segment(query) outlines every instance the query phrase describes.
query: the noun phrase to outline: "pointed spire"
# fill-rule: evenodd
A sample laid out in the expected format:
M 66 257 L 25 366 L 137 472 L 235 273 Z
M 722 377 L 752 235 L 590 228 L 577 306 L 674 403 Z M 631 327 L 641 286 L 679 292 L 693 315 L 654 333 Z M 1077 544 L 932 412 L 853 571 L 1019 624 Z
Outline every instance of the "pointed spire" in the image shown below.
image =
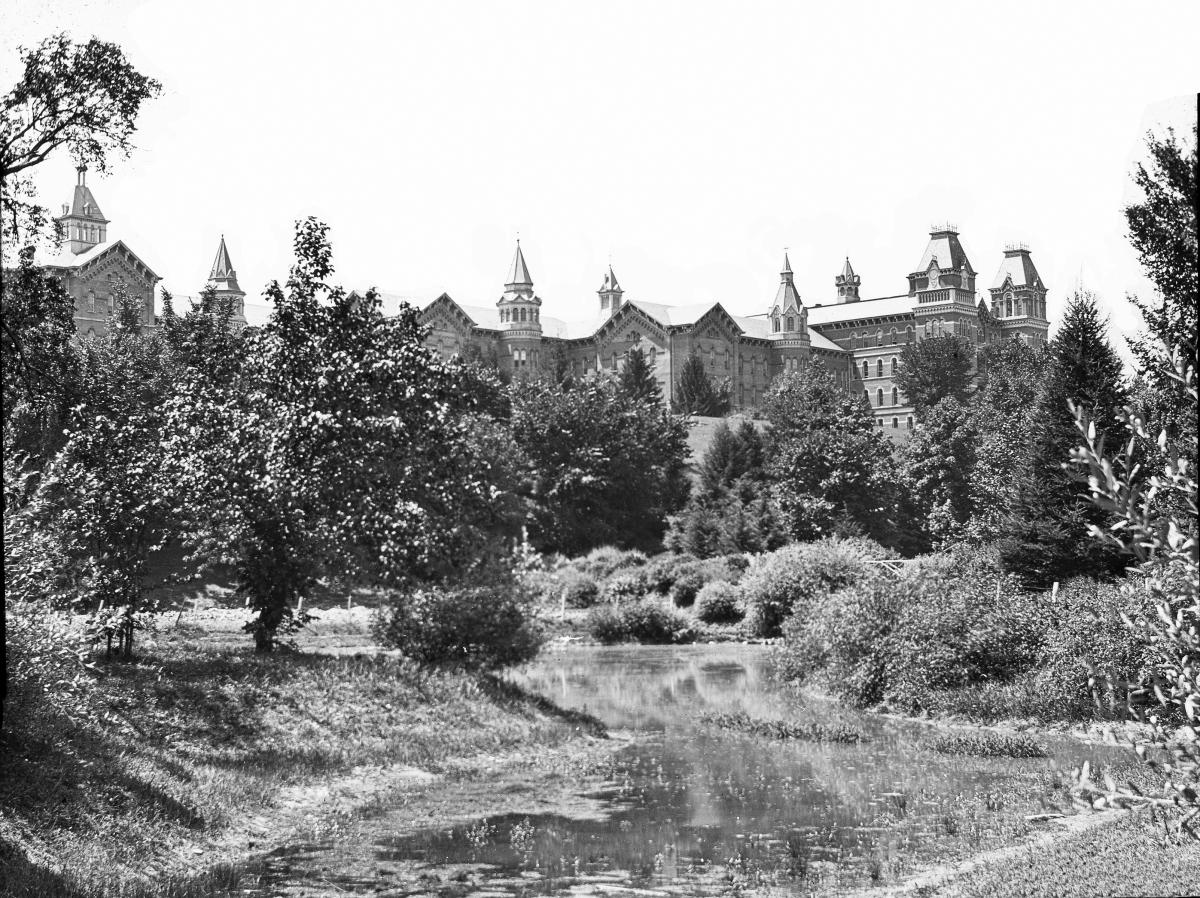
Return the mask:
M 841 277 L 850 282 L 856 276 L 847 255 Z
M 841 274 L 836 276 L 835 283 L 838 293 L 838 302 L 853 302 L 859 300 L 859 288 L 862 278 L 855 273 L 847 255 Z
M 532 288 L 533 283 L 524 259 L 518 237 L 516 251 L 505 286 L 507 291 L 515 287 L 521 287 Z
M 780 273 L 789 277 L 790 278 L 793 274 L 787 250 L 785 247 L 785 257 L 782 269 Z
M 209 276 L 208 285 L 219 291 L 235 293 L 242 293 L 236 279 L 236 272 L 232 264 L 223 234 L 222 233 L 216 256 Z
M 612 291 L 621 291 L 620 287 L 610 262 L 607 275 L 608 290 Z

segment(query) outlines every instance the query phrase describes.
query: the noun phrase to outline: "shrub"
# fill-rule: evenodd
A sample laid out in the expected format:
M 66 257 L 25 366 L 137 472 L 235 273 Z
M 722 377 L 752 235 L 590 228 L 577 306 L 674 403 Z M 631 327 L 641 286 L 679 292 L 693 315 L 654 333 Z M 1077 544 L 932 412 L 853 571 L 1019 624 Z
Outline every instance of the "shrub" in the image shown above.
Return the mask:
M 679 607 L 689 607 L 693 605 L 699 592 L 707 583 L 709 578 L 707 572 L 701 563 L 697 562 L 683 569 L 678 575 L 670 591 L 671 598 L 674 604 Z
M 722 581 L 714 581 L 704 586 L 696 597 L 695 608 L 696 618 L 709 624 L 726 624 L 739 622 L 744 616 L 744 611 L 741 605 L 739 588 L 735 584 Z
M 688 616 L 673 608 L 653 600 L 644 600 L 621 606 L 601 606 L 592 611 L 588 619 L 588 629 L 592 637 L 605 644 L 627 641 L 634 641 L 652 644 L 673 644 L 694 641 L 695 635 Z
M 588 555 L 573 561 L 573 567 L 592 576 L 598 581 L 606 580 L 618 571 L 643 566 L 647 563 L 647 557 L 643 552 L 636 550 L 623 550 L 609 545 L 592 550 Z
M 602 589 L 602 594 L 605 601 L 614 604 L 623 604 L 641 599 L 648 591 L 646 578 L 640 569 L 632 569 L 619 572 L 610 578 L 604 585 Z
M 405 656 L 422 665 L 453 667 L 473 670 L 498 668 L 525 662 L 533 658 L 540 648 L 542 635 L 534 620 L 532 603 L 529 596 L 517 588 L 512 576 L 495 575 L 491 582 L 450 585 L 436 589 L 422 589 L 396 596 L 379 611 L 373 624 L 375 638 L 382 644 L 399 649 Z
M 568 607 L 580 609 L 593 607 L 600 601 L 600 587 L 594 577 L 581 571 L 568 567 L 558 572 L 553 579 L 559 597 L 563 599 Z
M 642 570 L 645 574 L 649 591 L 664 595 L 670 592 L 671 588 L 680 573 L 694 563 L 696 559 L 689 555 L 674 553 L 663 553 L 650 559 Z
M 747 611 L 748 628 L 753 635 L 764 637 L 779 636 L 782 623 L 794 609 L 806 611 L 813 601 L 861 578 L 869 570 L 866 561 L 874 557 L 887 557 L 887 551 L 867 540 L 830 539 L 815 543 L 789 545 L 762 557 L 748 569 L 741 583 Z

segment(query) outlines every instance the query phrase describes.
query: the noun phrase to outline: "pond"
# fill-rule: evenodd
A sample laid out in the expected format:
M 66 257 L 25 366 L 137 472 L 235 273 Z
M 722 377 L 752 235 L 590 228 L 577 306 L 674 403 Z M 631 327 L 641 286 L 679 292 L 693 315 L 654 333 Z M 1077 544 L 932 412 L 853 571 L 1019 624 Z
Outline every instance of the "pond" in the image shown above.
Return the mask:
M 422 873 L 420 882 L 385 887 L 388 895 L 505 896 L 536 895 L 723 895 L 763 887 L 777 894 L 824 894 L 897 881 L 923 865 L 952 860 L 1017 840 L 1039 825 L 1028 816 L 1071 809 L 1066 787 L 1070 769 L 1086 759 L 1105 764 L 1120 757 L 1113 748 L 1087 746 L 1069 739 L 1045 740 L 1049 759 L 980 758 L 938 754 L 927 746 L 933 730 L 928 725 L 851 712 L 831 702 L 804 696 L 772 680 L 768 647 L 719 645 L 680 647 L 579 647 L 551 650 L 512 678 L 563 706 L 591 712 L 628 743 L 614 755 L 602 786 L 589 790 L 604 812 L 581 819 L 557 815 L 501 815 L 451 828 L 389 836 L 384 813 L 369 848 L 375 865 L 406 864 Z M 321 869 L 332 894 L 380 891 L 381 883 L 372 877 L 338 877 L 336 860 L 322 858 L 325 846 L 306 846 L 268 859 L 265 871 L 275 894 L 326 894 L 287 888 L 304 870 Z M 852 728 L 864 738 L 856 743 L 779 740 L 719 728 L 701 719 L 705 713 L 744 712 L 754 717 Z

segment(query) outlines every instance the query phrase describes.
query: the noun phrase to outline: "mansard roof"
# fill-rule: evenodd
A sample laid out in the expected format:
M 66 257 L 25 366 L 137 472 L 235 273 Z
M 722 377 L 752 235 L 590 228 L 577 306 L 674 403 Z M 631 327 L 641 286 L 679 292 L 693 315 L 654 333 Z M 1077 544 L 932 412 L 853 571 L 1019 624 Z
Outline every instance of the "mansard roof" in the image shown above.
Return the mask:
M 1013 287 L 1037 286 L 1042 283 L 1039 275 L 1027 249 L 1010 249 L 1005 251 L 1004 256 L 991 288 L 995 290 L 1003 287 L 1007 279 L 1011 278 Z
M 909 314 L 913 312 L 914 298 L 906 293 L 895 296 L 861 300 L 850 303 L 833 303 L 808 307 L 808 320 L 811 325 L 822 325 L 838 323 L 845 323 L 862 319 Z
M 926 272 L 936 257 L 939 270 L 957 270 L 965 267 L 970 272 L 975 273 L 959 240 L 957 231 L 950 227 L 932 230 L 929 242 L 914 272 Z

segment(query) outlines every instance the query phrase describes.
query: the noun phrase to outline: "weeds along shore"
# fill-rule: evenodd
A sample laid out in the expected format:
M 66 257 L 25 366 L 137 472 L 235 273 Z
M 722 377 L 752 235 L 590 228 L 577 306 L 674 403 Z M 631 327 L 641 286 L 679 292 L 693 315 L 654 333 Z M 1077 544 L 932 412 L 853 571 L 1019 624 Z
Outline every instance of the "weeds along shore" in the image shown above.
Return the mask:
M 494 775 L 511 757 L 524 764 L 535 753 L 547 777 L 568 775 L 576 784 L 588 758 L 606 751 L 603 726 L 586 714 L 566 711 L 493 676 L 424 671 L 387 654 L 340 657 L 298 652 L 256 657 L 245 644 L 231 645 L 199 626 L 165 627 L 152 634 L 135 661 L 106 665 L 81 714 L 65 715 L 33 700 L 12 708 L 6 720 L 0 793 L 0 892 L 6 896 L 199 896 L 235 884 L 242 861 L 321 826 L 322 813 L 352 813 L 357 803 L 379 802 L 390 789 L 418 793 L 443 775 L 470 776 L 473 765 Z

